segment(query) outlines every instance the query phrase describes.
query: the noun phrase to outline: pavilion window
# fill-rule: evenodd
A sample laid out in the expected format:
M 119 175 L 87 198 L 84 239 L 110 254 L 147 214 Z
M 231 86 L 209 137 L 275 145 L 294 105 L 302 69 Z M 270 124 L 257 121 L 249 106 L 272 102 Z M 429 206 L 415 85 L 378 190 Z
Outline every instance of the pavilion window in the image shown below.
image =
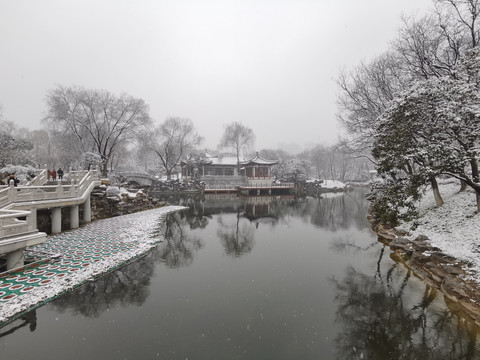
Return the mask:
M 257 176 L 255 177 L 267 177 L 268 172 L 268 168 L 264 167 L 259 167 L 257 168 L 256 169 L 256 174 Z
M 214 168 L 210 167 L 206 167 L 205 170 L 205 174 L 208 175 L 214 175 L 215 173 Z

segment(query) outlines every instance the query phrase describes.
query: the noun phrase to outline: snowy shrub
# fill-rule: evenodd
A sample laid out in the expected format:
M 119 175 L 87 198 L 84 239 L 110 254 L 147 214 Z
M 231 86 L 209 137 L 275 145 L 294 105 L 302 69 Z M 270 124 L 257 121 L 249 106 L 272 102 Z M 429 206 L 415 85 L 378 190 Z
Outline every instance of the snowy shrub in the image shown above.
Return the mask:
M 294 183 L 306 181 L 308 177 L 308 173 L 310 166 L 310 162 L 305 160 L 291 159 L 292 160 L 282 161 L 273 167 L 272 174 L 279 180 L 283 182 L 294 182 Z
M 90 152 L 86 152 L 81 155 L 80 164 L 80 166 L 84 169 L 88 169 L 96 167 L 97 165 L 100 166 L 103 164 L 102 157 L 98 154 Z
M 0 174 L 2 175 L 2 179 L 10 174 L 15 174 L 15 177 L 19 180 L 20 180 L 21 185 L 29 181 L 35 177 L 35 168 L 31 166 L 13 165 L 10 164 L 0 169 Z
M 401 221 L 412 221 L 418 217 L 418 213 L 416 205 L 422 195 L 419 184 L 415 176 L 394 180 L 392 179 L 385 179 L 385 184 L 372 184 L 372 188 L 367 198 L 371 203 L 370 211 L 374 219 L 374 224 L 381 224 L 391 226 L 398 226 Z

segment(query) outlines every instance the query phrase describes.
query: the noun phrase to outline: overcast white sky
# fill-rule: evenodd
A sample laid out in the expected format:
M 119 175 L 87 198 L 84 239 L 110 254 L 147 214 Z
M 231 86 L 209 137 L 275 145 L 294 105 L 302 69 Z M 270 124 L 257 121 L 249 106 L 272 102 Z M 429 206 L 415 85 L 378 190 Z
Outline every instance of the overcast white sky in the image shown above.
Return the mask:
M 256 136 L 256 148 L 279 148 L 294 150 L 293 145 L 332 144 L 337 138 L 340 130 L 335 118 L 337 89 L 335 81 L 341 69 L 351 67 L 384 51 L 395 36 L 403 14 L 422 14 L 433 5 L 431 0 L 164 0 L 0 0 L 0 104 L 5 118 L 30 129 L 41 128 L 40 121 L 46 112 L 45 93 L 57 85 L 78 85 L 94 89 L 105 89 L 117 94 L 124 92 L 145 100 L 150 106 L 150 114 L 158 124 L 168 116 L 188 117 L 192 119 L 199 132 L 205 139 L 203 147 L 216 148 L 226 123 L 237 120 L 252 128 Z

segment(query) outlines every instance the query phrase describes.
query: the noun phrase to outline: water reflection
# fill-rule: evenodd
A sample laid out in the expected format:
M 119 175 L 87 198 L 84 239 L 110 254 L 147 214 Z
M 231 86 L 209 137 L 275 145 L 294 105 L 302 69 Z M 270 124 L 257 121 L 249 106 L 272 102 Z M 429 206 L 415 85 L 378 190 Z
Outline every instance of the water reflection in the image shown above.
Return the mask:
M 405 290 L 412 277 L 412 273 L 396 263 L 391 263 L 382 269 L 381 263 L 384 251 L 379 252 L 376 272 L 374 276 L 365 274 L 349 266 L 346 277 L 340 281 L 332 279 L 336 289 L 335 299 L 337 303 L 336 320 L 342 327 L 335 340 L 335 345 L 338 359 L 441 359 L 478 359 L 479 353 L 476 347 L 477 329 L 463 320 L 459 319 L 446 309 L 440 310 L 438 305 L 439 295 L 436 289 L 421 283 L 425 291 L 417 293 Z
M 218 215 L 218 224 L 217 235 L 221 241 L 227 255 L 237 257 L 249 253 L 253 249 L 254 243 L 254 235 L 255 231 L 254 226 L 251 222 L 241 219 L 239 211 L 234 216 L 228 215 Z
M 179 204 L 189 206 L 189 211 L 169 215 L 157 224 L 156 233 L 166 239 L 144 257 L 72 292 L 10 324 L 0 332 L 0 358 L 51 358 L 50 348 L 54 347 L 58 358 L 146 359 L 157 358 L 186 359 L 367 359 L 480 359 L 476 329 L 447 310 L 440 294 L 417 279 L 406 268 L 390 259 L 390 250 L 377 241 L 366 220 L 366 202 L 361 191 L 341 195 L 304 198 L 266 196 L 250 198 L 221 195 L 177 199 Z M 30 347 L 23 346 L 29 329 L 36 332 L 28 338 Z M 37 327 L 37 312 L 42 326 Z
M 208 219 L 202 216 L 189 214 L 176 213 L 167 215 L 165 221 L 160 225 L 160 229 L 163 229 L 163 235 L 164 241 L 157 248 L 156 252 L 160 259 L 169 267 L 176 268 L 190 265 L 193 261 L 196 252 L 204 246 L 203 241 L 191 232 L 187 231 L 187 228 L 195 229 L 205 227 L 208 223 Z
M 179 197 L 169 196 L 167 200 L 174 204 L 189 207 L 189 211 L 185 213 L 191 224 L 191 228 L 205 227 L 212 215 L 229 213 L 238 214 L 256 224 L 263 223 L 275 224 L 288 222 L 291 217 L 300 217 L 306 221 L 326 230 L 334 231 L 354 227 L 358 229 L 365 229 L 370 227 L 365 215 L 366 203 L 364 190 L 360 189 L 352 192 L 331 194 L 327 193 L 315 198 L 297 198 L 292 195 L 272 196 L 241 196 L 229 194 L 207 194 L 203 196 Z
M 16 323 L 20 322 L 20 324 L 9 327 L 11 328 L 5 327 L 8 329 L 0 333 L 0 337 L 3 337 L 12 334 L 17 331 L 28 325 L 29 327 L 30 332 L 32 332 L 36 330 L 37 326 L 37 319 L 36 310 L 32 310 L 24 315 L 22 315 Z
M 164 221 L 160 221 L 154 233 L 163 237 L 164 241 L 147 256 L 109 275 L 88 283 L 72 293 L 68 293 L 51 304 L 61 313 L 69 309 L 73 315 L 80 314 L 87 317 L 97 317 L 103 312 L 117 305 L 124 306 L 130 304 L 140 305 L 144 303 L 149 294 L 150 279 L 153 273 L 156 261 L 160 261 L 170 268 L 186 267 L 192 264 L 196 253 L 205 246 L 204 241 L 191 230 L 200 229 L 207 227 L 213 215 L 217 214 L 216 233 L 227 255 L 237 257 L 250 253 L 255 245 L 255 232 L 260 224 L 267 223 L 272 226 L 277 226 L 281 222 L 288 222 L 288 218 L 301 216 L 304 220 L 319 225 L 325 226 L 330 230 L 340 227 L 350 226 L 352 222 L 343 220 L 333 221 L 334 215 L 345 214 L 343 219 L 354 218 L 360 206 L 350 206 L 355 199 L 355 194 L 349 193 L 346 200 L 338 201 L 342 196 L 297 199 L 292 196 L 239 197 L 221 194 L 207 196 L 203 198 L 198 197 L 176 198 L 176 203 L 190 207 L 188 211 L 167 215 Z M 338 251 L 342 248 L 355 246 L 344 241 L 333 241 L 333 247 Z M 331 212 L 320 208 L 332 208 Z M 354 223 L 363 224 L 363 219 Z
M 93 282 L 89 282 L 74 291 L 66 294 L 56 300 L 51 304 L 58 312 L 62 313 L 69 310 L 72 315 L 80 315 L 91 318 L 95 318 L 100 316 L 104 312 L 111 308 L 122 306 L 134 305 L 139 306 L 143 304 L 149 295 L 149 290 L 150 282 L 154 269 L 154 256 L 150 254 L 120 269 L 100 278 Z

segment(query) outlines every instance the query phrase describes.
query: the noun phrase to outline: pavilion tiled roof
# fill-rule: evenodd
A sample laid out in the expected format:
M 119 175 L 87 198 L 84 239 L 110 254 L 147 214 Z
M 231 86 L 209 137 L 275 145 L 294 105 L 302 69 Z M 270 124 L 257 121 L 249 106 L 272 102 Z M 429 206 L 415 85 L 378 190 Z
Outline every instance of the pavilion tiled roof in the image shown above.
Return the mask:
M 205 154 L 206 159 L 210 162 L 207 164 L 212 165 L 235 166 L 237 165 L 237 157 L 233 154 L 219 154 L 217 155 L 213 154 L 207 150 L 204 154 Z M 274 165 L 278 163 L 278 160 L 268 160 L 258 155 L 258 152 L 255 157 L 251 159 L 246 159 L 243 157 L 240 158 L 240 165 L 244 166 L 249 164 L 264 165 Z

